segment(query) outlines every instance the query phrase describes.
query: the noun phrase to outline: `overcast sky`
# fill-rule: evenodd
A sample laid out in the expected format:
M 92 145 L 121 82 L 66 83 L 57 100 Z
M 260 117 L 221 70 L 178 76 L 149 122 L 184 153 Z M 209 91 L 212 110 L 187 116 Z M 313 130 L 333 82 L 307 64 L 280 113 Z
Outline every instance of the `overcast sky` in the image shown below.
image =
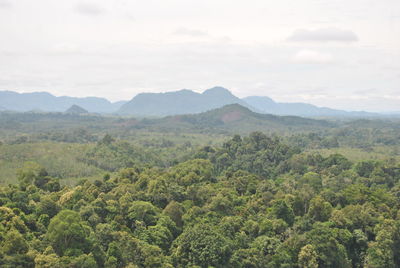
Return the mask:
M 90 0 L 86 1 L 74 0 L 63 1 L 47 0 L 0 0 L 0 90 L 11 90 L 21 92 L 47 91 L 55 95 L 106 97 L 112 101 L 129 99 L 141 92 L 163 92 L 187 88 L 200 92 L 215 85 L 226 87 L 239 97 L 254 95 L 268 96 L 280 102 L 306 102 L 318 105 L 349 110 L 388 111 L 400 110 L 400 0 L 248 0 L 244 1 L 232 0 Z

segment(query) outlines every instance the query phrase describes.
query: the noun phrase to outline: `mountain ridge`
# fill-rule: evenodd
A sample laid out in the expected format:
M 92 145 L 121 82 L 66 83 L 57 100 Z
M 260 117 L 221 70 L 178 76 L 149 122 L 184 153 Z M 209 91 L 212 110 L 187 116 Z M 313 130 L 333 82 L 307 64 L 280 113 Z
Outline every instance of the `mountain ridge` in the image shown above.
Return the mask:
M 94 97 L 85 97 L 83 98 L 64 96 L 57 97 L 47 92 L 42 92 L 20 93 L 12 91 L 0 91 L 0 106 L 5 110 L 24 112 L 35 110 L 51 112 L 63 112 L 73 105 L 77 105 L 90 112 L 95 113 L 112 113 L 119 108 L 119 106 L 125 103 L 115 102 L 113 103 L 104 98 Z
M 172 115 L 200 113 L 225 106 L 226 105 L 236 103 L 248 108 L 255 112 L 279 115 L 290 115 L 308 117 L 386 117 L 394 116 L 397 117 L 400 113 L 393 112 L 389 114 L 358 111 L 346 111 L 324 107 L 320 107 L 306 103 L 284 103 L 276 102 L 272 99 L 266 96 L 251 96 L 240 99 L 231 93 L 228 89 L 218 86 L 206 90 L 200 93 L 187 89 L 162 93 L 139 93 L 128 101 L 111 102 L 105 98 L 93 97 L 86 97 L 82 98 L 65 96 L 57 97 L 47 92 L 18 93 L 13 91 L 0 91 L 0 111 L 10 111 L 25 112 L 32 111 L 55 112 L 63 112 L 75 104 L 86 110 L 90 113 L 111 114 L 117 114 L 130 116 L 151 117 L 160 117 Z
M 280 115 L 295 115 L 309 117 L 339 116 L 352 116 L 356 117 L 371 116 L 376 116 L 379 114 L 370 112 L 358 111 L 347 111 L 318 106 L 306 103 L 296 102 L 292 103 L 276 102 L 269 97 L 261 96 L 250 96 L 242 99 L 250 105 L 265 113 Z
M 228 104 L 237 103 L 243 106 L 249 106 L 246 102 L 235 96 L 228 90 L 222 87 L 215 87 L 202 92 L 204 93 L 199 93 L 186 89 L 177 91 L 162 93 L 141 93 L 137 95 L 128 102 L 121 106 L 121 107 L 117 113 L 125 115 L 148 116 L 164 116 L 182 114 L 200 113 L 209 110 L 221 107 Z

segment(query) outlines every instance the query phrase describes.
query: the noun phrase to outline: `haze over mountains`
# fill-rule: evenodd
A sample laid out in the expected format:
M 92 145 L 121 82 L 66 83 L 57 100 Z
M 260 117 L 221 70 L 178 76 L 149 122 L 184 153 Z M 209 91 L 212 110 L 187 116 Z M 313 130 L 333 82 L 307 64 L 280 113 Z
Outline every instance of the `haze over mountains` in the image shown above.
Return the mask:
M 173 115 L 192 114 L 200 113 L 225 106 L 231 104 L 238 104 L 251 110 L 258 113 L 262 113 L 280 115 L 291 115 L 307 117 L 328 117 L 332 116 L 351 117 L 378 116 L 379 114 L 365 112 L 351 112 L 321 107 L 305 103 L 279 103 L 272 100 L 271 98 L 263 96 L 252 96 L 241 99 L 233 95 L 229 90 L 222 87 L 215 87 L 200 93 L 185 89 L 178 91 L 163 93 L 141 93 L 137 95 L 129 101 L 122 101 L 113 103 L 103 98 L 93 97 L 80 98 L 63 96 L 64 97 L 57 97 L 46 92 L 24 93 L 18 93 L 10 91 L 0 91 L 0 110 L 5 110 L 21 112 L 33 111 L 54 112 L 64 112 L 72 106 L 77 105 L 90 113 L 111 114 L 158 117 Z
M 9 91 L 0 91 L 0 110 L 6 110 L 22 112 L 33 111 L 56 112 L 63 112 L 70 108 L 73 105 L 77 105 L 90 112 L 95 113 L 113 113 L 119 109 L 119 107 L 125 102 L 120 102 L 112 103 L 104 98 L 90 97 L 81 98 L 64 96 L 58 97 L 46 92 L 20 93 Z
M 330 116 L 353 116 L 358 117 L 369 116 L 378 115 L 376 114 L 367 112 L 359 111 L 346 111 L 334 109 L 323 107 L 318 107 L 314 105 L 305 103 L 278 103 L 274 101 L 269 97 L 257 96 L 251 96 L 243 99 L 247 104 L 257 109 L 263 113 L 273 114 L 278 115 L 294 115 L 307 117 Z

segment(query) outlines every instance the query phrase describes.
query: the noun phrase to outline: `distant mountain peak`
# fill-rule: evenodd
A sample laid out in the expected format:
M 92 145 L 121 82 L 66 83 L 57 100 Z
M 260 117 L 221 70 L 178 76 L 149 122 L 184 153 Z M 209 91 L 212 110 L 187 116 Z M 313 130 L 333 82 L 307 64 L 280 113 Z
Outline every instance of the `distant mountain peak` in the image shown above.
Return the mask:
M 174 92 L 166 92 L 170 94 L 173 93 L 171 94 L 175 93 L 184 94 L 193 95 L 197 95 L 199 94 L 193 91 L 194 90 L 186 89 L 181 89 L 181 90 Z
M 217 86 L 212 88 L 211 88 L 204 91 L 202 94 L 209 95 L 211 94 L 216 95 L 224 94 L 227 95 L 225 94 L 233 95 L 229 90 L 223 87 Z
M 259 99 L 266 101 L 274 102 L 275 104 L 275 102 L 272 98 L 265 96 L 251 96 L 243 98 L 244 100 Z
M 252 113 L 252 111 L 248 108 L 240 104 L 236 103 L 231 103 L 233 104 L 228 104 L 220 108 L 215 109 L 217 110 L 226 111 L 235 111 L 248 112 Z
M 65 113 L 70 114 L 86 114 L 89 112 L 83 108 L 79 106 L 74 104 L 70 108 L 65 111 Z

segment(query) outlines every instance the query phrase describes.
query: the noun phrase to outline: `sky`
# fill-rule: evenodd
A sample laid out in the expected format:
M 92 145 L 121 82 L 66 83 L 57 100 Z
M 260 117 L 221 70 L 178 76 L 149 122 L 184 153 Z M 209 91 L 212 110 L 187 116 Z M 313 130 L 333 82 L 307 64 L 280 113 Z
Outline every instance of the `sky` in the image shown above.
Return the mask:
M 376 111 L 381 112 L 400 111 L 400 0 L 245 0 L 144 0 L 70 0 L 66 1 L 44 0 L 0 0 L 0 89 L 21 92 L 47 91 L 57 96 L 65 95 L 78 97 L 91 96 L 104 97 L 112 101 L 127 100 L 142 92 L 162 92 L 189 89 L 199 92 L 215 86 L 223 86 L 239 97 L 256 95 L 270 97 L 279 102 L 304 102 L 338 109 Z

